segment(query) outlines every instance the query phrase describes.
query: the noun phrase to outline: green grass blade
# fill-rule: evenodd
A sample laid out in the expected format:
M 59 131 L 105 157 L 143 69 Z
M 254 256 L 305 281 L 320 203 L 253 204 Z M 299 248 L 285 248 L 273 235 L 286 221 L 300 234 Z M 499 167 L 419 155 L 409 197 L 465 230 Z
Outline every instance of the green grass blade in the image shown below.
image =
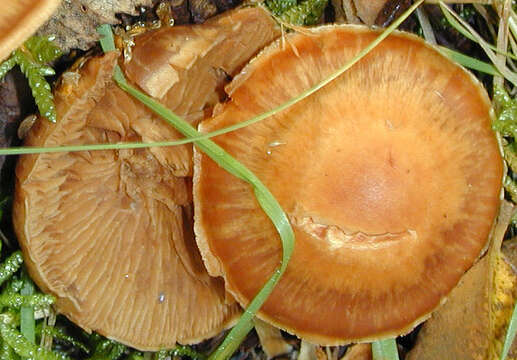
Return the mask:
M 440 51 L 452 60 L 461 65 L 467 68 L 488 74 L 494 76 L 501 76 L 500 72 L 492 65 L 488 63 L 479 60 L 450 49 L 439 45 L 438 50 Z
M 190 143 L 200 139 L 207 138 L 204 136 L 199 136 L 199 137 L 174 141 L 156 142 L 132 142 L 124 143 L 102 144 L 79 145 L 48 147 L 22 147 L 6 148 L 0 149 L 0 155 L 17 155 L 34 154 L 51 153 L 70 152 L 85 151 L 108 150 L 138 149 L 145 148 L 158 147 L 175 146 Z
M 504 342 L 503 349 L 500 355 L 500 360 L 505 360 L 509 352 L 515 338 L 515 336 L 517 332 L 517 303 L 516 303 L 510 320 Z
M 460 22 L 459 22 L 445 9 L 443 8 L 448 5 L 443 4 L 445 3 L 440 2 L 439 4 L 441 8 L 443 14 L 446 19 L 453 28 L 471 41 L 478 42 L 476 38 L 468 31 L 463 27 Z M 494 51 L 495 50 L 496 50 L 495 46 L 491 45 Z
M 377 341 L 372 343 L 372 348 L 373 360 L 399 360 L 397 345 L 395 339 L 389 339 Z
M 22 334 L 30 343 L 35 344 L 36 337 L 35 336 L 35 325 L 34 307 L 25 305 L 20 307 L 20 330 Z M 25 270 L 22 273 L 22 279 L 24 284 L 20 292 L 22 296 L 29 296 L 34 295 L 35 288 L 32 281 Z
M 117 51 L 115 44 L 112 30 L 110 24 L 103 24 L 97 28 L 97 32 L 99 33 L 100 37 L 99 41 L 102 48 L 104 52 Z M 116 66 L 114 71 L 113 78 L 119 83 L 127 83 L 127 82 L 119 66 Z
M 112 26 L 108 24 L 104 24 L 99 26 L 96 30 L 100 37 L 99 41 L 102 49 L 104 53 L 108 52 L 115 51 L 117 50 L 115 44 L 113 34 L 111 27 Z

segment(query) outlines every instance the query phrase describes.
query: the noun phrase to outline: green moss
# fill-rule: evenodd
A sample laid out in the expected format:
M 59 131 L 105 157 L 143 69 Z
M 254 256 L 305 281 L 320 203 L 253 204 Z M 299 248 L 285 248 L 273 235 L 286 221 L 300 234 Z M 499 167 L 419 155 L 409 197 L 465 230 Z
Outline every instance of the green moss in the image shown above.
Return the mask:
M 283 21 L 290 24 L 299 26 L 308 25 L 315 25 L 321 21 L 326 5 L 327 7 L 328 0 L 303 0 L 299 1 L 295 0 L 266 0 L 266 4 L 273 14 Z
M 54 70 L 50 67 L 47 64 L 62 55 L 60 49 L 52 43 L 52 37 L 46 37 L 34 36 L 25 42 L 23 46 L 12 53 L 11 57 L 0 64 L 0 80 L 17 64 L 28 80 L 35 101 L 41 115 L 55 123 L 57 119 L 53 97 L 50 86 L 44 77 L 50 76 L 55 74 Z

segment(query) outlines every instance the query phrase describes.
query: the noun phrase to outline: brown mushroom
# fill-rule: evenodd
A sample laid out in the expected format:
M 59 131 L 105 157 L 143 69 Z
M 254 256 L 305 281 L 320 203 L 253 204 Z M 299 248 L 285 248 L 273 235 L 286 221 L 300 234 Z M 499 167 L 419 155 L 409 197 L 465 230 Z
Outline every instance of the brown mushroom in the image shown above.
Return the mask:
M 46 154 L 22 156 L 17 165 L 14 207 L 14 224 L 30 273 L 41 288 L 57 297 L 57 309 L 86 330 L 94 330 L 108 337 L 142 350 L 153 350 L 181 343 L 196 343 L 230 326 L 241 311 L 234 301 L 227 302 L 222 280 L 208 277 L 193 239 L 191 197 L 191 146 L 171 148 Z M 157 95 L 151 86 L 147 89 L 175 111 L 191 119 L 198 119 L 219 100 L 218 89 L 260 49 L 279 35 L 278 27 L 263 10 L 250 8 L 230 12 L 199 26 L 166 28 L 147 34 L 137 41 L 132 61 L 127 67 L 128 78 L 133 79 L 145 89 L 145 81 L 158 73 L 160 78 L 151 85 L 163 90 L 162 81 L 174 92 Z M 128 141 L 172 140 L 180 136 L 170 126 L 116 86 L 111 78 L 118 54 L 108 54 L 103 57 L 91 59 L 78 73 L 65 79 L 55 95 L 58 118 L 57 125 L 40 119 L 26 137 L 26 146 L 49 146 Z M 175 70 L 178 74 L 175 84 L 170 77 Z M 226 74 L 219 77 L 218 68 Z M 241 31 L 245 25 L 250 31 Z M 219 45 L 212 47 L 213 40 Z
M 499 206 L 503 167 L 497 142 L 490 126 L 492 112 L 487 94 L 474 77 L 414 36 L 398 33 L 392 35 L 343 75 L 316 93 L 267 120 L 215 138 L 216 142 L 255 173 L 271 191 L 288 215 L 297 238 L 294 253 L 284 276 L 259 312 L 258 317 L 314 343 L 332 345 L 390 337 L 408 332 L 439 306 L 464 273 L 482 253 Z M 226 288 L 245 307 L 280 263 L 282 249 L 278 234 L 259 206 L 249 185 L 224 171 L 202 153 L 196 152 L 194 178 L 195 229 L 199 247 L 210 275 L 224 275 Z M 292 46 L 282 47 L 279 41 L 256 57 L 227 88 L 231 101 L 217 109 L 214 117 L 201 123 L 200 130 L 207 132 L 240 122 L 281 104 L 324 79 L 373 41 L 379 33 L 356 25 L 316 28 L 311 35 L 291 34 L 288 40 Z
M 37 30 L 52 14 L 60 4 L 60 0 L 3 0 L 0 4 L 0 61 L 4 60 L 14 50 L 19 46 Z

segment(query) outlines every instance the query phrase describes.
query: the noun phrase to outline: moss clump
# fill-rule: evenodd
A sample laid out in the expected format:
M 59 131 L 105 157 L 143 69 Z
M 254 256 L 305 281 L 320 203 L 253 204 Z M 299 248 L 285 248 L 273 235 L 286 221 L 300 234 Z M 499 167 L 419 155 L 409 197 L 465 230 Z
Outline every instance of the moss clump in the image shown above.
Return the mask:
M 320 22 L 327 4 L 328 0 L 266 0 L 266 5 L 274 15 L 275 15 L 283 21 L 289 24 L 301 26 L 306 25 L 314 25 Z

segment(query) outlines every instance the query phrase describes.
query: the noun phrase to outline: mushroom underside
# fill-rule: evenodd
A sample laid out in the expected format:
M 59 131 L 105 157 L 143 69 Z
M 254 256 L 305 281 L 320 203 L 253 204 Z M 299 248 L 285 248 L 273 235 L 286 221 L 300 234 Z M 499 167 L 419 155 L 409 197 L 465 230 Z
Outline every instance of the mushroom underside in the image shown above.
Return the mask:
M 57 310 L 88 331 L 92 330 L 141 350 L 155 350 L 172 347 L 177 343 L 196 343 L 216 334 L 233 323 L 241 311 L 239 305 L 227 299 L 222 280 L 208 276 L 196 246 L 192 227 L 193 217 L 191 188 L 192 146 L 45 154 L 22 156 L 17 165 L 14 211 L 14 223 L 31 275 L 41 288 L 57 296 Z M 151 78 L 165 66 L 177 74 L 173 87 L 157 98 L 168 107 L 195 123 L 219 101 L 220 89 L 254 54 L 278 35 L 280 30 L 262 9 L 240 9 L 210 20 L 205 25 L 160 29 L 137 40 L 131 63 L 125 66 L 129 80 L 142 84 L 136 75 Z M 27 137 L 26 146 L 52 146 L 143 141 L 177 140 L 181 136 L 160 118 L 115 85 L 111 78 L 118 54 L 112 53 L 88 61 L 76 74 L 63 80 L 55 95 L 58 118 L 57 125 L 40 118 Z M 188 50 L 189 61 L 178 61 L 183 53 L 170 45 L 176 43 Z M 247 23 L 254 32 L 238 32 Z M 240 44 L 231 55 L 226 50 L 233 44 Z M 220 68 L 226 73 L 223 78 L 211 70 Z M 136 73 L 131 72 L 136 63 L 145 68 Z M 165 74 L 160 79 L 170 87 L 170 78 Z M 163 88 L 157 80 L 152 81 L 154 88 Z M 215 38 L 220 50 L 209 45 Z M 150 47 L 153 51 L 142 52 L 138 49 Z

